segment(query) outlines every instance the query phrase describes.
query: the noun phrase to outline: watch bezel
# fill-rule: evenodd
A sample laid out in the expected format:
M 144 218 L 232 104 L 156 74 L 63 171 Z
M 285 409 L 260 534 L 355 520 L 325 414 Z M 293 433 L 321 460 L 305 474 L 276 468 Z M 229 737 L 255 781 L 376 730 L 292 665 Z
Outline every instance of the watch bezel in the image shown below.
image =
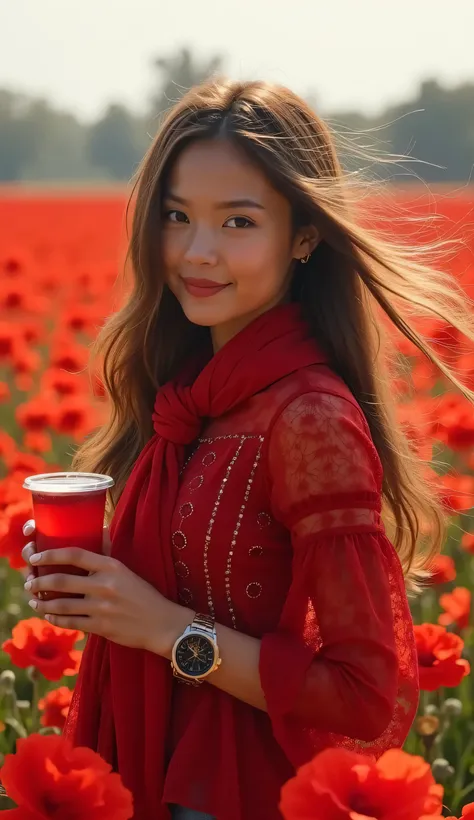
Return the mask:
M 215 671 L 220 664 L 220 659 L 219 650 L 216 639 L 211 634 L 199 629 L 194 628 L 186 630 L 183 634 L 179 636 L 174 645 L 172 651 L 172 666 L 174 671 L 177 672 L 179 677 L 183 677 L 190 681 L 202 681 Z M 212 647 L 214 653 L 214 657 L 212 667 L 207 671 L 198 675 L 193 675 L 188 673 L 182 669 L 177 659 L 177 651 L 181 642 L 189 638 L 192 635 L 196 635 L 206 640 Z

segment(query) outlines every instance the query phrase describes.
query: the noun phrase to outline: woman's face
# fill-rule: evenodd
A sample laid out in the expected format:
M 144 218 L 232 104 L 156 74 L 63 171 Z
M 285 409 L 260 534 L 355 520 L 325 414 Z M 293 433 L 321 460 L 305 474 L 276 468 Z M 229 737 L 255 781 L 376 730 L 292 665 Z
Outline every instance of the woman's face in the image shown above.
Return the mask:
M 220 347 L 254 318 L 286 299 L 289 287 L 294 259 L 303 257 L 314 248 L 310 230 L 293 235 L 290 203 L 269 183 L 264 174 L 230 143 L 221 139 L 194 142 L 181 153 L 171 172 L 163 206 L 163 259 L 167 284 L 180 303 L 187 318 L 193 323 L 211 328 L 215 350 Z

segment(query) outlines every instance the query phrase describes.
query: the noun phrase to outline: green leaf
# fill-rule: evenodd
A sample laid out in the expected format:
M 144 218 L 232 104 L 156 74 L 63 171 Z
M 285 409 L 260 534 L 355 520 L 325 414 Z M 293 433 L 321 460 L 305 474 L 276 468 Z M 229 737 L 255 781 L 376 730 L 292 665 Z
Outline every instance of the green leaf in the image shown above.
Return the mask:
M 9 726 L 17 733 L 19 737 L 26 738 L 27 736 L 27 732 L 24 726 L 20 722 L 20 721 L 15 718 L 11 717 L 7 717 L 4 719 L 4 723 Z

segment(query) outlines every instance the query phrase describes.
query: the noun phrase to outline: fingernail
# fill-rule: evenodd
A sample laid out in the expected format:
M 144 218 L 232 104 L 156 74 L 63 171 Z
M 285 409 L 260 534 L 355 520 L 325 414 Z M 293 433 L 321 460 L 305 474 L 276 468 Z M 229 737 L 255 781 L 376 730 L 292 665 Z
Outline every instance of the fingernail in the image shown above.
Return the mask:
M 29 601 L 28 604 L 32 609 L 36 610 L 38 607 L 38 602 L 35 600 L 33 599 Z
M 29 574 L 26 579 L 27 582 L 34 580 L 36 576 L 33 574 Z
M 35 528 L 32 522 L 28 521 L 23 527 L 23 533 L 25 536 L 29 536 L 33 532 Z
M 32 582 L 30 581 L 26 581 L 26 583 L 24 585 L 24 589 L 26 590 L 30 590 L 32 587 Z
M 34 554 L 33 554 L 29 560 L 30 560 L 30 563 L 34 564 L 39 563 L 42 557 L 42 553 L 36 553 Z

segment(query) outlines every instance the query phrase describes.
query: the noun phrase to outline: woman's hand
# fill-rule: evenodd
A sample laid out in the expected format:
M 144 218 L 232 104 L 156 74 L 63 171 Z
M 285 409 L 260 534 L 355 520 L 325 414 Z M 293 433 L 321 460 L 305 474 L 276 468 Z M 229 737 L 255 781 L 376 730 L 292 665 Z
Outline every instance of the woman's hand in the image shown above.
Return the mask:
M 103 532 L 102 554 L 110 556 L 111 552 L 111 541 L 109 527 L 104 524 Z M 29 565 L 31 556 L 36 552 L 36 545 L 35 541 L 29 541 L 22 550 L 22 557 L 26 564 Z M 23 526 L 23 535 L 28 538 L 34 535 L 36 527 L 34 519 L 29 519 Z M 26 580 L 30 580 L 31 578 L 35 577 L 34 572 L 28 575 Z
M 35 567 L 61 565 L 72 565 L 91 573 L 86 576 L 57 573 L 29 579 L 25 584 L 25 589 L 34 595 L 42 591 L 71 593 L 86 596 L 83 598 L 61 598 L 45 601 L 32 598 L 29 604 L 35 611 L 57 626 L 96 634 L 125 646 L 145 649 L 168 657 L 175 640 L 193 618 L 188 610 L 167 600 L 152 586 L 115 559 L 78 548 L 72 547 L 35 553 L 30 556 L 30 563 Z

